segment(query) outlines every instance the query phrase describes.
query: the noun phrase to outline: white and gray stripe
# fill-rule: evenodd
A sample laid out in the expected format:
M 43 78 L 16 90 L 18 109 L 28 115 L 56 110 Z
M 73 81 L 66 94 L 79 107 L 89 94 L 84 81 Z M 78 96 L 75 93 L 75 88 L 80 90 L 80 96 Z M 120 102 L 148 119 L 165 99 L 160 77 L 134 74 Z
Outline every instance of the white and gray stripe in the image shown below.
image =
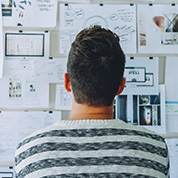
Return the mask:
M 165 144 L 166 143 L 162 142 L 148 138 L 142 137 L 143 136 L 125 135 L 120 135 L 119 138 L 117 134 L 116 136 L 109 136 L 91 137 L 55 137 L 57 136 L 51 137 L 47 137 L 39 138 L 34 140 L 29 143 L 28 143 L 21 147 L 16 151 L 16 156 L 22 152 L 30 148 L 31 147 L 48 142 L 63 143 L 93 143 L 102 142 L 99 140 L 103 140 L 106 142 L 116 142 L 129 141 L 131 140 L 135 142 L 140 142 L 154 145 L 155 146 L 160 147 L 165 149 Z
M 109 172 L 111 173 L 90 173 L 74 174 L 68 174 L 66 177 L 66 174 L 55 175 L 54 177 L 54 175 L 50 175 L 42 177 L 40 178 L 97 178 L 95 177 L 100 178 L 156 178 L 152 176 L 142 175 L 144 174 L 139 174 L 135 175 L 137 174 L 127 173 L 121 173 L 117 174 L 119 173 Z
M 78 144 L 72 143 L 45 143 L 34 146 L 23 152 L 17 156 L 16 155 L 15 161 L 17 166 L 22 160 L 23 160 L 35 154 L 38 154 L 42 152 L 51 151 L 85 151 L 104 150 L 109 150 L 113 149 L 118 150 L 118 149 L 133 150 L 138 150 L 151 153 L 162 156 L 163 157 L 167 157 L 167 152 L 165 149 L 148 144 L 130 141 L 126 141 L 128 142 L 111 142 L 91 143 Z
M 149 153 L 145 154 L 145 152 L 141 151 L 131 150 L 126 150 L 122 149 L 118 150 L 107 150 L 107 153 L 105 150 L 93 151 L 75 151 L 75 155 L 73 152 L 74 151 L 57 151 L 49 152 L 51 151 L 39 153 L 27 158 L 20 162 L 16 168 L 17 173 L 31 162 L 31 160 L 40 160 L 38 161 L 45 159 L 55 159 L 57 154 L 58 158 L 80 158 L 97 157 L 95 158 L 102 157 L 113 157 L 116 155 L 120 157 L 122 156 L 129 157 L 135 157 L 135 154 L 137 158 L 147 159 L 149 157 L 150 160 L 152 161 L 156 161 L 163 164 L 167 162 L 167 158 L 164 158 L 160 156 L 153 154 Z M 167 164 L 163 165 L 166 166 L 167 166 Z
M 55 137 L 53 136 L 62 137 L 60 136 L 67 137 L 87 137 L 102 136 L 106 136 L 123 135 L 135 135 L 144 137 L 154 139 L 158 141 L 162 141 L 164 140 L 161 136 L 154 134 L 147 133 L 142 131 L 131 130 L 107 128 L 102 128 L 104 129 L 83 129 L 77 130 L 79 129 L 67 130 L 54 130 L 42 133 L 32 137 L 25 139 L 23 142 L 19 143 L 18 147 L 16 148 L 19 148 L 24 145 L 31 141 L 32 141 L 38 138 L 49 137 Z
M 104 157 L 94 158 L 88 157 L 90 158 L 64 158 L 48 159 L 39 161 L 28 165 L 22 170 L 18 173 L 18 176 L 21 177 L 25 177 L 25 175 L 31 173 L 31 171 L 36 171 L 42 169 L 54 167 L 73 166 L 90 166 L 111 165 L 117 165 L 134 166 L 143 167 L 156 170 L 156 171 L 160 171 L 161 173 L 165 174 L 165 177 L 168 174 L 167 169 L 167 167 L 157 162 L 148 160 L 148 159 L 135 158 L 129 157 Z
M 26 176 L 25 178 L 37 178 L 45 176 L 54 175 L 56 176 L 57 175 L 65 174 L 66 176 L 66 177 L 71 174 L 77 176 L 77 174 L 91 174 L 95 173 L 99 176 L 100 174 L 107 173 L 115 173 L 118 175 L 115 177 L 119 177 L 120 174 L 127 173 L 134 175 L 136 175 L 140 174 L 146 176 L 150 176 L 158 178 L 165 178 L 165 175 L 158 171 L 152 169 L 134 166 L 116 165 L 110 166 L 112 165 L 107 165 L 103 166 L 80 166 L 62 167 L 58 167 L 42 169 L 31 173 Z M 128 176 L 127 178 L 129 178 Z
M 121 178 L 127 177 L 150 178 L 157 177 L 162 178 L 169 177 L 169 168 L 168 151 L 163 138 L 157 134 L 145 131 L 143 129 L 127 125 L 122 123 L 122 130 L 120 127 L 116 128 L 119 121 L 116 124 L 114 128 L 110 126 L 108 122 L 102 125 L 102 122 L 96 122 L 96 127 L 93 128 L 85 126 L 90 123 L 82 121 L 77 130 L 75 125 L 74 129 L 70 124 L 70 129 L 64 126 L 59 125 L 59 130 L 56 124 L 52 127 L 39 131 L 22 141 L 19 145 L 16 152 L 15 162 L 17 175 L 17 178 L 39 178 L 37 177 L 46 178 L 55 178 L 62 177 L 60 178 L 75 177 L 79 178 L 82 177 L 123 177 Z M 94 124 L 93 119 L 91 124 Z M 107 166 L 110 169 L 106 169 Z

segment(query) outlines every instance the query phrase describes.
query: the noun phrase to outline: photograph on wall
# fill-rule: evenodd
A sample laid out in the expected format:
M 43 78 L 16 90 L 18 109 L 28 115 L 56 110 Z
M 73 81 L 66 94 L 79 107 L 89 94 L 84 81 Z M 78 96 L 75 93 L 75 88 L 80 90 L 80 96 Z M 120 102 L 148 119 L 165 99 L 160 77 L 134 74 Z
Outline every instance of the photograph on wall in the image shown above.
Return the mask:
M 55 0 L 46 0 L 48 1 L 40 0 L 12 0 L 4 0 L 2 1 L 3 15 L 3 22 L 4 26 L 13 27 L 17 26 L 22 27 L 48 27 L 52 28 L 56 26 L 57 10 L 57 1 Z
M 17 98 L 22 97 L 22 85 L 21 81 L 12 81 L 10 78 L 9 83 L 9 98 L 15 98 L 16 97 Z
M 155 95 L 149 95 L 151 94 L 143 95 L 121 95 L 117 96 L 115 102 L 116 102 L 115 107 L 115 118 L 120 119 L 124 121 L 129 124 L 132 124 L 138 126 L 143 126 L 153 131 L 160 133 L 164 133 L 166 132 L 165 117 L 165 86 L 160 84 L 159 89 L 159 94 Z
M 143 125 L 160 126 L 161 124 L 160 107 L 160 94 L 158 95 L 149 95 L 145 96 L 143 95 L 139 96 L 139 124 L 142 125 Z
M 78 32 L 85 28 L 95 25 L 99 25 L 103 27 L 111 30 L 119 36 L 122 48 L 125 53 L 132 54 L 136 54 L 136 6 L 114 4 L 116 5 L 106 4 L 102 5 L 96 4 L 60 4 L 60 49 L 60 53 L 68 53 L 71 44 L 74 40 Z
M 146 5 L 141 4 L 143 5 L 138 5 L 138 10 L 137 14 L 138 18 L 138 52 L 141 53 L 151 53 L 168 54 L 173 53 L 177 54 L 178 52 L 177 47 L 178 49 L 178 5 L 165 4 L 165 5 L 154 4 L 150 6 L 151 5 L 145 4 Z
M 12 2 L 14 1 L 10 0 L 1 0 L 2 14 L 2 16 L 9 16 L 7 17 L 12 16 Z

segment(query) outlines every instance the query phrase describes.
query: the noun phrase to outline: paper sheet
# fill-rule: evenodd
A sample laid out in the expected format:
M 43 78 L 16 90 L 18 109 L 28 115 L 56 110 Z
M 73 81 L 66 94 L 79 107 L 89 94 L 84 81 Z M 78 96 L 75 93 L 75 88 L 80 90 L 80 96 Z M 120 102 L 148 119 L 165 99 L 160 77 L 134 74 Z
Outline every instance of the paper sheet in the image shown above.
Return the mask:
M 59 84 L 57 85 L 56 86 L 56 98 L 55 105 L 55 109 L 66 110 L 71 110 L 72 106 L 72 96 L 70 92 L 67 92 L 64 86 L 64 85 Z
M 47 31 L 13 31 L 8 30 L 4 31 L 4 37 L 5 55 L 5 59 L 22 59 L 27 58 L 35 60 L 42 59 L 47 60 L 45 59 L 49 58 L 49 43 L 50 45 L 49 38 L 49 32 Z
M 23 0 L 25 1 L 17 0 L 13 0 L 13 2 L 10 0 L 9 1 L 9 3 L 5 3 L 4 1 L 4 6 L 7 5 L 7 8 L 4 7 L 3 10 L 3 25 L 6 26 L 17 26 L 22 27 L 20 26 L 27 27 L 47 27 L 52 28 L 56 26 L 57 10 L 57 0 Z
M 177 46 L 178 48 L 178 28 L 177 24 L 178 20 L 178 5 L 172 6 L 171 4 L 163 5 L 154 4 L 151 6 L 147 4 L 143 5 L 138 5 L 137 15 L 138 17 L 138 52 L 141 53 L 148 53 L 152 54 L 154 53 L 167 54 L 178 53 Z
M 0 95 L 1 100 L 0 101 L 0 107 L 3 108 L 48 108 L 49 106 L 49 83 L 48 83 L 43 80 L 39 81 L 38 82 L 34 76 L 34 67 L 33 62 L 32 60 L 28 60 L 24 59 L 26 60 L 6 60 L 4 64 L 5 68 L 4 69 L 4 76 L 0 81 L 1 90 Z
M 117 97 L 116 98 L 116 105 L 115 110 L 116 108 L 115 114 L 116 114 L 115 118 L 120 119 L 126 122 L 127 123 L 139 126 L 147 127 L 146 128 L 158 133 L 164 133 L 166 132 L 165 109 L 165 85 L 159 85 L 159 94 L 155 95 L 150 95 L 149 92 L 145 95 L 121 95 Z
M 173 178 L 177 178 L 178 176 L 178 170 L 177 172 L 178 168 L 178 138 L 174 138 L 170 139 L 167 139 L 165 140 L 167 144 L 169 152 L 170 162 L 170 177 Z
M 55 123 L 56 122 L 61 119 L 61 112 L 57 111 L 50 112 L 46 111 L 26 111 L 28 112 L 22 111 L 1 111 L 0 114 L 0 161 L 14 161 L 15 150 L 18 144 L 21 140 L 35 131 L 39 129 L 41 129 Z
M 0 78 L 2 78 L 3 74 L 3 67 L 4 57 L 4 53 L 3 38 L 3 33 L 2 22 L 2 18 L 1 5 L 1 1 L 0 4 Z
M 60 53 L 66 53 L 69 51 L 71 43 L 72 43 L 77 33 L 83 29 L 91 26 L 92 25 L 100 25 L 105 28 L 108 28 L 116 33 L 120 38 L 121 45 L 125 53 L 132 53 L 130 54 L 136 53 L 136 8 L 134 4 L 134 6 L 126 5 L 113 5 L 105 4 L 101 6 L 97 4 L 91 4 L 89 5 L 85 4 L 79 5 L 81 4 L 70 4 L 66 5 L 62 4 L 60 6 Z
M 36 80 L 43 80 L 49 83 L 63 83 L 64 81 L 64 73 L 66 73 L 67 63 L 67 59 L 65 58 L 53 58 L 45 61 L 43 60 L 36 60 L 34 63 L 35 69 L 35 76 Z
M 167 116 L 166 114 L 167 120 L 167 132 L 178 132 L 178 111 L 178 69 L 178 57 L 167 57 L 166 62 L 165 80 L 166 88 L 166 106 Z
M 0 167 L 0 178 L 15 178 L 15 171 L 13 167 Z
M 44 38 L 43 34 L 35 35 L 32 34 L 30 35 L 25 34 L 27 35 L 19 34 L 21 35 L 15 34 L 6 34 L 6 56 L 43 56 L 43 46 Z
M 125 94 L 132 95 L 144 95 L 150 94 L 148 95 L 158 94 L 158 58 L 156 57 L 152 58 L 146 57 L 135 57 L 133 58 L 126 58 L 126 62 L 124 76 L 126 79 L 126 84 L 124 90 L 122 94 L 125 95 Z

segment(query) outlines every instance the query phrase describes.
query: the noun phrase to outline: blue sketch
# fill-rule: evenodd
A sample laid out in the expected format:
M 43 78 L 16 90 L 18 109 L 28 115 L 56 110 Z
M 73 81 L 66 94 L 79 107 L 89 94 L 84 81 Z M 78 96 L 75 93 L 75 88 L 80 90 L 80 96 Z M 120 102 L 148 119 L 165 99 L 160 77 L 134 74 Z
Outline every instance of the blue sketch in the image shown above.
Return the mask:
M 118 20 L 118 15 L 116 14 L 112 14 L 109 18 L 111 19 L 109 20 L 116 21 Z

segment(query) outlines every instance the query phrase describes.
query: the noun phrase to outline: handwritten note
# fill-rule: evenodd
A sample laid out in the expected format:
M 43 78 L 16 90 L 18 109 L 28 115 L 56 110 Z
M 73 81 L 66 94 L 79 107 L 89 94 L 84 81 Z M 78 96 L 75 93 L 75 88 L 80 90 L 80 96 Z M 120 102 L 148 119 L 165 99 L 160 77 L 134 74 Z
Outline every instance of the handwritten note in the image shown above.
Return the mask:
M 47 61 L 41 60 L 37 60 L 34 62 L 35 70 L 35 76 L 37 80 L 43 80 L 50 83 L 63 83 L 64 81 L 64 73 L 65 73 L 67 69 L 66 70 L 67 64 L 67 59 L 65 58 L 52 58 L 54 59 L 45 60 Z
M 90 5 L 71 4 L 67 5 L 61 4 L 60 7 L 60 53 L 66 53 L 69 51 L 71 43 L 72 43 L 77 33 L 83 29 L 83 28 L 87 28 L 94 25 L 99 25 L 105 28 L 109 29 L 113 31 L 118 35 L 120 39 L 121 45 L 125 53 L 136 53 L 136 11 L 135 6 L 125 5 L 108 5 L 104 4 L 103 6 L 91 4 Z

